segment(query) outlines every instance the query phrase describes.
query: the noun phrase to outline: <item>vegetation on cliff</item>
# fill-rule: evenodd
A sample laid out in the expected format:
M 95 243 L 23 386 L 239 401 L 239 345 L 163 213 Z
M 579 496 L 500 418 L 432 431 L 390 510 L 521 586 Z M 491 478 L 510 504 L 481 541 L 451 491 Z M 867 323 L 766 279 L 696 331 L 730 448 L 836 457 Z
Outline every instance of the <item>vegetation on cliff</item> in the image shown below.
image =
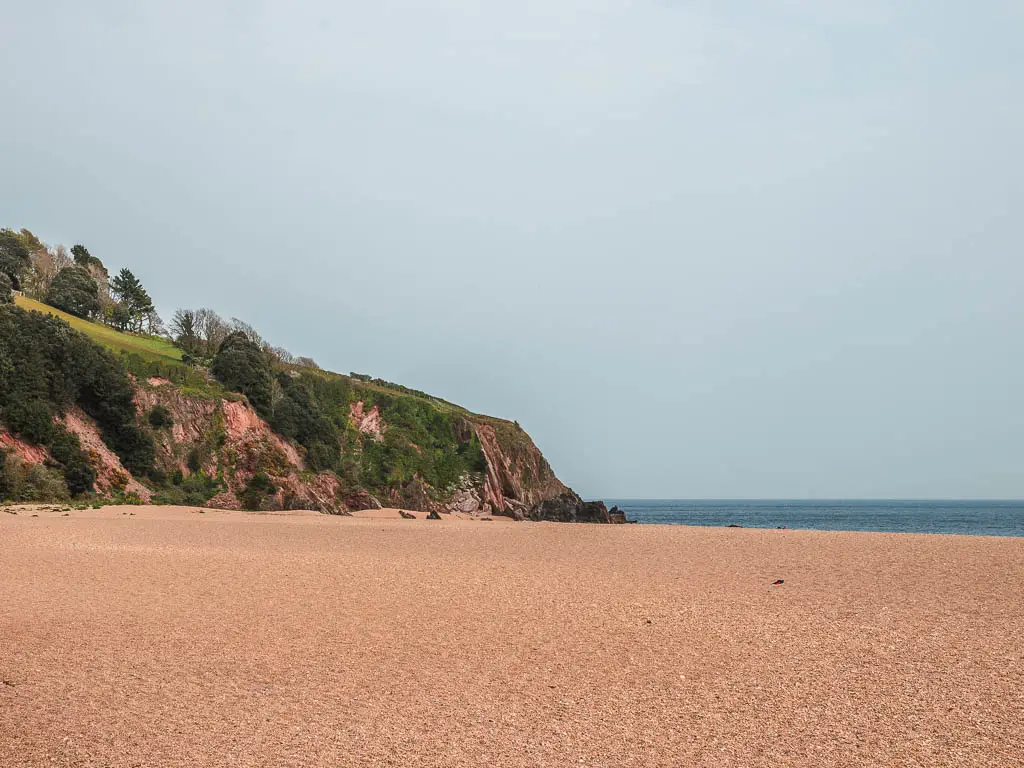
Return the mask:
M 361 374 L 342 375 L 321 370 L 313 360 L 271 345 L 250 325 L 237 319 L 225 320 L 209 308 L 177 310 L 166 328 L 141 280 L 126 267 L 111 279 L 104 264 L 83 246 L 47 248 L 29 231 L 1 230 L 0 235 L 0 430 L 45 450 L 45 460 L 37 471 L 16 451 L 8 451 L 0 498 L 89 495 L 97 484 L 102 444 L 87 448 L 65 423 L 76 408 L 95 421 L 103 442 L 137 481 L 136 496 L 165 502 L 199 504 L 215 499 L 249 508 L 306 503 L 332 510 L 380 500 L 419 509 L 448 502 L 461 493 L 459 504 L 525 513 L 527 505 L 566 491 L 519 425 L 478 415 L 426 393 Z M 252 419 L 226 406 L 239 399 L 256 411 Z M 125 479 L 116 477 L 104 487 L 125 488 Z
M 154 457 L 152 436 L 137 424 L 132 387 L 124 368 L 112 354 L 96 345 L 56 317 L 27 311 L 7 303 L 0 307 L 0 417 L 11 432 L 32 443 L 49 447 L 55 466 L 61 470 L 69 493 L 82 493 L 92 490 L 94 475 L 90 473 L 88 459 L 76 437 L 54 422 L 54 417 L 76 406 L 95 420 L 109 446 L 116 452 L 124 466 L 134 474 L 145 475 L 152 469 Z

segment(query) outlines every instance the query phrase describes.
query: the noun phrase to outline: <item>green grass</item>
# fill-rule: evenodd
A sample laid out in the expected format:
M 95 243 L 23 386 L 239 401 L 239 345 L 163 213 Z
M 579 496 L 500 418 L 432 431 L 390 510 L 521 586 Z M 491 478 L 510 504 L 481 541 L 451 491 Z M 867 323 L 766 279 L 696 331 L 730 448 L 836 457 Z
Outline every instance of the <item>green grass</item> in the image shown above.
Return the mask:
M 149 361 L 181 363 L 181 351 L 167 340 L 156 337 L 123 333 L 107 326 L 81 319 L 40 302 L 19 295 L 14 298 L 18 307 L 55 316 L 65 321 L 73 328 L 83 333 L 95 342 L 112 350 L 116 353 L 125 352 L 136 354 Z

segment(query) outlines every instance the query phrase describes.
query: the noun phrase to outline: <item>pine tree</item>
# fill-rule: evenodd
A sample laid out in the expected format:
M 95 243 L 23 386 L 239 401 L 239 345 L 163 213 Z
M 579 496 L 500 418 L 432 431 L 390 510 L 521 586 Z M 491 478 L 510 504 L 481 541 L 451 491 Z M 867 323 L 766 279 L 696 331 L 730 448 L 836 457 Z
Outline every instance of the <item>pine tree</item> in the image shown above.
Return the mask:
M 127 310 L 131 319 L 131 324 L 134 330 L 141 330 L 144 318 L 155 311 L 152 300 L 138 278 L 127 268 L 123 268 L 115 277 L 110 280 L 110 289 L 112 293 Z

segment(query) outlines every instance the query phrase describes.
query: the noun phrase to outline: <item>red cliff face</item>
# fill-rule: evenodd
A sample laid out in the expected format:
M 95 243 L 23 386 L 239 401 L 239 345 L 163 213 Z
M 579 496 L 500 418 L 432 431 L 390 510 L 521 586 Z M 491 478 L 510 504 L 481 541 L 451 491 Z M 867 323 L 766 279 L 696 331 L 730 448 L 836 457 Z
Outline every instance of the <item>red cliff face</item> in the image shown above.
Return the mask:
M 82 446 L 90 458 L 90 462 L 97 473 L 96 490 L 101 493 L 121 492 L 132 495 L 144 502 L 151 501 L 151 492 L 134 478 L 123 466 L 118 456 L 105 443 L 98 427 L 92 419 L 77 407 L 67 412 L 62 420 L 67 429 L 78 436 Z
M 262 509 L 313 509 L 330 513 L 344 513 L 349 511 L 341 485 L 332 473 L 309 473 L 302 455 L 295 445 L 280 436 L 245 402 L 233 399 L 196 397 L 184 394 L 172 385 L 148 382 L 149 386 L 140 386 L 136 393 L 136 404 L 143 421 L 155 405 L 163 405 L 170 413 L 174 423 L 169 429 L 155 429 L 157 467 L 167 473 L 179 472 L 187 477 L 199 467 L 208 477 L 220 480 L 223 489 L 205 503 L 216 508 L 238 509 L 243 506 L 241 498 L 255 474 L 266 474 L 275 489 L 260 501 Z
M 495 419 L 468 417 L 458 423 L 459 442 L 468 442 L 474 434 L 480 442 L 487 466 L 482 476 L 465 476 L 455 489 L 431 489 L 418 479 L 389 491 L 385 497 L 378 499 L 359 486 L 345 486 L 329 471 L 314 475 L 307 470 L 301 449 L 280 436 L 244 401 L 188 396 L 169 383 L 154 380 L 139 386 L 135 400 L 142 420 L 157 404 L 166 407 L 174 420 L 171 428 L 156 430 L 157 464 L 163 471 L 189 473 L 198 461 L 207 476 L 221 478 L 226 487 L 208 502 L 212 506 L 240 508 L 240 496 L 256 472 L 268 474 L 277 490 L 263 501 L 270 508 L 309 508 L 335 513 L 389 505 L 423 511 L 456 512 L 473 515 L 500 514 L 522 519 L 541 501 L 561 496 L 567 492 L 529 436 L 515 424 Z M 361 433 L 379 440 L 388 427 L 378 408 L 358 401 L 350 405 L 349 422 Z
M 364 410 L 364 402 L 360 400 L 350 405 L 350 421 L 360 433 L 371 435 L 377 440 L 382 439 L 384 426 L 379 409 L 376 405 Z
M 554 474 L 546 460 L 526 433 L 516 425 L 501 423 L 497 427 L 492 423 L 473 423 L 474 429 L 481 444 L 487 465 L 482 491 L 482 502 L 489 507 L 488 511 L 518 518 L 525 517 L 528 511 L 541 501 L 559 496 L 569 491 Z

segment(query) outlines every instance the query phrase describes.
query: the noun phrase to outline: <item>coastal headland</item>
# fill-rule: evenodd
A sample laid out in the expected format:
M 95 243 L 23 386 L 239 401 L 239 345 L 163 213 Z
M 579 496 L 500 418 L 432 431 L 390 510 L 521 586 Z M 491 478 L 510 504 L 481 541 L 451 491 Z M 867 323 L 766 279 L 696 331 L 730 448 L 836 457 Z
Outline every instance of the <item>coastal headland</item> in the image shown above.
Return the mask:
M 88 510 L 29 507 L 0 510 L 0 760 L 3 766 L 557 766 L 1019 766 L 1024 742 L 1024 539 L 652 526 L 565 525 L 476 519 L 410 520 L 378 510 L 369 519 L 293 512 L 269 513 L 131 506 Z

